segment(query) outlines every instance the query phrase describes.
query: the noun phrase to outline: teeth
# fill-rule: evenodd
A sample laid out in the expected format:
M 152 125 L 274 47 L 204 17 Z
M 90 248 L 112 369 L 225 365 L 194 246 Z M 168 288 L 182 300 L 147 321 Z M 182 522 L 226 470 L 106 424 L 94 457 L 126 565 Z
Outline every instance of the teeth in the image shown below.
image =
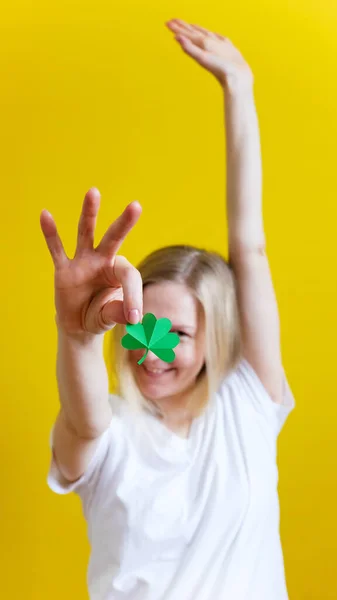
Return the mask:
M 147 371 L 154 374 L 159 374 L 164 372 L 164 370 L 156 369 L 151 369 L 147 368 Z

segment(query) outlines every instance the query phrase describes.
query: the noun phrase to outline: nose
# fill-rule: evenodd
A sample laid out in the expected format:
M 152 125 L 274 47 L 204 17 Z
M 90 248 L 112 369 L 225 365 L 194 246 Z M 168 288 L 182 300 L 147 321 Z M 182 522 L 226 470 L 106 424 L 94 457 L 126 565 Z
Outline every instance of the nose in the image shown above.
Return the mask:
M 158 367 L 163 365 L 163 361 L 156 356 L 150 349 L 144 362 L 145 363 L 146 363 L 153 366 L 157 363 Z

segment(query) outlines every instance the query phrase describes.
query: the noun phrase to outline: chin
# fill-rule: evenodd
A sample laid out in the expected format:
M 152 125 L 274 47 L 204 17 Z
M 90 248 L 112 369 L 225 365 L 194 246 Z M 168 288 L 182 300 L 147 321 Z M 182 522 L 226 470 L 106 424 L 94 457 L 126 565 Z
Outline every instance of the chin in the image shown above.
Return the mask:
M 153 401 L 157 401 L 162 399 L 168 397 L 176 395 L 179 391 L 176 385 L 172 385 L 172 381 L 173 380 L 169 381 L 169 373 L 164 375 L 163 380 L 159 381 L 160 377 L 156 379 L 145 376 L 143 374 L 137 373 L 135 380 L 138 387 L 142 395 L 147 399 Z
M 157 384 L 149 384 L 145 385 L 139 381 L 137 384 L 142 395 L 147 399 L 152 401 L 156 401 L 169 397 L 171 397 L 176 395 L 180 392 L 174 388 L 171 388 L 167 386 L 164 387 Z
M 143 397 L 147 400 L 154 402 L 158 402 L 162 400 L 167 397 L 171 396 L 172 395 L 170 392 L 168 393 L 145 390 L 141 390 Z

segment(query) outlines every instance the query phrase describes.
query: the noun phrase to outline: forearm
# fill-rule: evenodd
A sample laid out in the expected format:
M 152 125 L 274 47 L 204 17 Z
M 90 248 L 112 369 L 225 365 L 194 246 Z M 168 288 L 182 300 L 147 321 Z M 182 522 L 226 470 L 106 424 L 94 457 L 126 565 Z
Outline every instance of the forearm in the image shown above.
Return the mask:
M 243 250 L 253 250 L 263 247 L 265 243 L 263 224 L 262 205 L 262 171 L 259 126 L 255 105 L 253 88 L 248 90 L 234 91 L 226 88 L 224 92 L 225 114 L 226 160 L 226 186 L 229 252 L 230 256 Z
M 63 415 L 69 427 L 81 437 L 92 438 L 99 436 L 109 425 L 111 418 L 111 411 L 109 401 L 109 386 L 107 372 L 103 354 L 103 335 L 90 335 L 76 338 L 65 333 L 58 327 L 58 345 L 56 371 L 60 402 Z

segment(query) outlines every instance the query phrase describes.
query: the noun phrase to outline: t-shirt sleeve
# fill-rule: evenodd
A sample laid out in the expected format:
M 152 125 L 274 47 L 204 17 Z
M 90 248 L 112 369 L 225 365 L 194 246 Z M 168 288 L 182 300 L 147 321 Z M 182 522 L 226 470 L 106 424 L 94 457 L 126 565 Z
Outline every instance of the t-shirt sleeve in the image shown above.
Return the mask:
M 275 434 L 279 434 L 289 414 L 293 409 L 295 405 L 294 397 L 283 368 L 283 398 L 281 403 L 274 402 L 261 381 L 254 369 L 246 359 L 242 359 L 237 367 L 228 378 L 228 384 L 232 392 L 238 399 L 248 404 L 268 422 L 273 429 Z
M 123 438 L 122 427 L 119 414 L 120 408 L 120 398 L 110 394 L 110 403 L 113 415 L 111 421 L 110 426 L 105 430 L 97 441 L 96 448 L 86 469 L 82 476 L 74 482 L 69 482 L 62 474 L 59 469 L 53 453 L 53 434 L 54 426 L 51 430 L 49 444 L 51 451 L 51 456 L 48 475 L 47 476 L 47 484 L 52 491 L 62 495 L 75 492 L 83 499 L 86 505 L 92 498 L 97 489 L 111 480 L 116 470 L 122 452 Z
M 47 476 L 47 484 L 52 491 L 58 494 L 64 495 L 90 486 L 93 487 L 106 458 L 109 450 L 111 438 L 111 426 L 100 436 L 94 453 L 86 469 L 86 470 L 80 478 L 73 482 L 69 482 L 62 474 L 59 469 L 53 453 L 53 435 L 54 427 L 53 427 L 50 434 L 50 439 L 49 443 L 51 451 L 51 458 L 48 475 Z

